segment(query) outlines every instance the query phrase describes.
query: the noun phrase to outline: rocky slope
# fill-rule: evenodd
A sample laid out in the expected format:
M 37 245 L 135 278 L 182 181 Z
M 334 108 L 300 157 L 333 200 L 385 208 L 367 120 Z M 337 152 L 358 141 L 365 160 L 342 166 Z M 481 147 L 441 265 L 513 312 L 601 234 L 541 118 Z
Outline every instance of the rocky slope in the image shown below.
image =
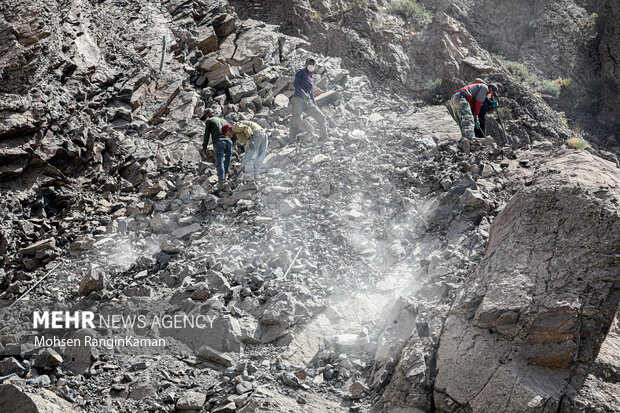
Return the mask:
M 11 2 L 0 5 L 0 93 L 0 184 L 2 188 L 0 235 L 0 411 L 44 412 L 195 411 L 219 412 L 298 411 L 613 411 L 618 409 L 618 255 L 620 177 L 616 154 L 599 150 L 575 151 L 563 144 L 573 134 L 541 98 L 515 80 L 470 34 L 468 18 L 460 22 L 439 10 L 412 36 L 385 1 L 357 2 L 323 1 L 250 2 L 217 0 L 142 2 Z M 234 155 L 230 185 L 218 191 L 214 165 L 198 158 L 204 124 L 198 119 L 207 105 L 230 121 L 252 118 L 268 129 L 271 143 L 258 191 L 239 181 L 240 156 Z M 444 105 L 428 103 L 474 77 L 502 81 L 507 90 L 500 102 L 515 115 L 501 126 L 489 118 L 487 138 L 476 141 L 467 153 L 456 149 L 460 132 Z M 32 329 L 34 309 L 156 316 L 181 314 L 206 317 L 209 324 L 197 329 L 159 325 L 90 329 Z M 311 122 L 303 122 L 300 142 L 287 142 L 292 76 L 310 54 L 318 60 L 319 105 L 329 117 L 329 138 L 321 143 Z M 166 341 L 166 347 L 37 345 L 34 337 L 105 338 L 123 336 Z M 438 90 L 428 91 L 428 81 L 443 79 Z

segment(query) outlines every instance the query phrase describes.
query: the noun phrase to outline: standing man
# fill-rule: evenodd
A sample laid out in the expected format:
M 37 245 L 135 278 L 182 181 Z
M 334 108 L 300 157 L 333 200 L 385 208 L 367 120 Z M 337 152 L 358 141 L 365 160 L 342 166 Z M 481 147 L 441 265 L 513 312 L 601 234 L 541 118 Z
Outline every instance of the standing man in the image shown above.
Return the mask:
M 268 145 L 268 137 L 264 129 L 258 124 L 254 122 L 246 120 L 242 120 L 232 125 L 225 125 L 222 129 L 222 133 L 229 138 L 234 139 L 245 145 L 246 150 L 243 161 L 245 165 L 245 172 L 253 178 L 255 186 L 257 184 L 259 172 L 265 158 Z
M 475 83 L 458 90 L 452 97 L 450 101 L 451 107 L 461 130 L 462 139 L 473 140 L 475 136 L 474 128 L 480 128 L 479 115 L 481 108 L 487 96 L 494 97 L 501 88 L 499 83 L 487 85 L 483 83 Z
M 308 57 L 305 68 L 301 69 L 296 73 L 294 82 L 295 92 L 291 99 L 292 105 L 292 117 L 290 131 L 290 143 L 295 142 L 297 135 L 302 111 L 313 117 L 317 122 L 319 126 L 320 136 L 323 141 L 327 136 L 327 132 L 325 122 L 325 116 L 316 105 L 314 94 L 314 76 L 313 72 L 315 68 L 316 63 L 314 59 Z
M 214 116 L 214 111 L 209 108 L 205 110 L 206 124 L 203 145 L 200 154 L 202 159 L 206 160 L 207 147 L 211 136 L 213 136 L 213 144 L 215 155 L 215 161 L 218 178 L 218 183 L 222 186 L 225 182 L 227 173 L 229 168 L 232 150 L 232 142 L 230 138 L 224 135 L 221 131 L 222 127 L 227 123 L 224 119 Z

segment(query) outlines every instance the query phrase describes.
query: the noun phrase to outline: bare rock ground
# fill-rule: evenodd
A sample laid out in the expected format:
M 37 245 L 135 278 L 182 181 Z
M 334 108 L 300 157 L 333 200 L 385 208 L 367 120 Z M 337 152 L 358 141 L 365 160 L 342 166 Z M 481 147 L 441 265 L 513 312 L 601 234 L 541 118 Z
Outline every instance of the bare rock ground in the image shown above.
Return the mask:
M 204 411 L 215 412 L 296 411 L 498 411 L 604 411 L 617 408 L 618 165 L 614 155 L 598 150 L 577 152 L 562 145 L 571 134 L 551 108 L 508 75 L 455 19 L 439 13 L 425 31 L 392 50 L 404 60 L 390 68 L 418 86 L 440 74 L 448 86 L 479 75 L 503 81 L 508 90 L 501 103 L 512 108 L 516 119 L 504 122 L 506 133 L 491 118 L 488 137 L 474 142 L 469 152 L 458 151 L 459 130 L 444 105 L 431 105 L 400 90 L 376 85 L 377 78 L 350 68 L 351 56 L 329 57 L 318 54 L 322 39 L 298 37 L 276 25 L 239 17 L 226 1 L 102 2 L 73 1 L 48 4 L 13 2 L 2 8 L 1 43 L 14 45 L 0 52 L 3 83 L 1 146 L 3 198 L 0 203 L 0 301 L 0 378 L 7 400 L 33 405 L 32 411 Z M 228 187 L 217 189 L 214 163 L 199 161 L 203 124 L 198 118 L 207 105 L 231 122 L 251 117 L 266 128 L 270 136 L 269 150 L 258 190 L 243 185 L 239 155 L 235 154 Z M 205 329 L 162 326 L 42 331 L 32 328 L 32 311 L 48 309 L 130 315 L 198 314 L 209 320 Z M 313 123 L 304 120 L 299 142 L 287 142 L 292 76 L 309 54 L 318 58 L 318 104 L 329 117 L 329 138 L 321 142 Z M 35 344 L 34 336 L 106 339 L 120 334 L 146 341 L 138 347 Z M 331 56 L 343 47 L 346 31 L 360 28 L 325 19 L 311 24 L 330 34 Z M 366 17 L 388 18 L 384 8 L 333 9 L 363 28 Z M 391 37 L 386 31 L 367 26 L 368 37 L 352 38 L 374 46 Z M 281 12 L 312 12 L 300 2 Z M 367 58 L 387 56 L 369 47 Z M 164 338 L 165 349 L 145 344 Z

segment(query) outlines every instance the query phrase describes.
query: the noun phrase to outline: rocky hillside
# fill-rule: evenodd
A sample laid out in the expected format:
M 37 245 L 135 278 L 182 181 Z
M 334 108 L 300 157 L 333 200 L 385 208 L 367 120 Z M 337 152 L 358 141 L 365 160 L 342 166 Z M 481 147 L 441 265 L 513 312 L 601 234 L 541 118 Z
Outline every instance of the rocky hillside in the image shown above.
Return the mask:
M 576 151 L 565 142 L 577 136 L 550 105 L 560 104 L 518 78 L 497 55 L 527 62 L 552 79 L 567 63 L 575 73 L 585 66 L 610 79 L 616 74 L 613 19 L 601 11 L 600 26 L 586 26 L 548 55 L 523 29 L 531 12 L 544 10 L 532 29 L 540 39 L 556 39 L 556 30 L 609 5 L 601 1 L 560 10 L 545 4 L 508 17 L 503 1 L 476 14 L 470 2 L 427 2 L 427 15 L 407 18 L 389 1 L 228 1 L 224 0 L 110 1 L 6 1 L 0 7 L 0 263 L 0 412 L 349 412 L 603 412 L 619 410 L 620 167 L 612 144 Z M 245 186 L 239 178 L 243 154 L 234 154 L 228 186 L 218 189 L 214 163 L 198 157 L 205 125 L 200 118 L 206 106 L 231 122 L 250 118 L 266 128 L 271 142 L 258 188 Z M 487 123 L 487 135 L 464 152 L 457 148 L 460 132 L 444 103 L 450 92 L 477 77 L 502 82 L 506 90 L 499 101 L 506 115 L 501 126 L 493 116 Z M 317 59 L 317 104 L 328 117 L 328 139 L 320 141 L 314 121 L 303 120 L 299 142 L 288 142 L 292 77 L 309 55 Z M 159 319 L 169 316 L 203 317 L 204 326 L 180 326 L 157 323 L 49 328 L 34 325 L 34 310 Z M 492 20 L 491 33 L 523 31 L 522 48 L 507 43 L 508 35 L 493 35 L 493 45 L 479 29 L 480 21 Z M 581 54 L 579 39 L 593 35 L 601 51 L 590 56 Z M 128 337 L 140 342 L 135 346 L 106 341 Z M 559 57 L 574 52 L 581 57 L 565 62 Z

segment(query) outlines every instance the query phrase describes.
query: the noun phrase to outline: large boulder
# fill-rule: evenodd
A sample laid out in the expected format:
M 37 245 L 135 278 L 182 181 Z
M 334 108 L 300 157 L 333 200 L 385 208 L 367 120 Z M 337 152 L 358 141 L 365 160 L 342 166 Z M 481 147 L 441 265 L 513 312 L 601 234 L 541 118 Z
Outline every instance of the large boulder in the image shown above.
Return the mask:
M 468 285 L 445 323 L 437 356 L 437 374 L 435 382 L 435 404 L 440 411 L 452 411 L 458 406 L 475 411 L 545 411 L 549 408 L 560 411 L 574 411 L 574 396 L 580 392 L 586 379 L 604 381 L 604 375 L 595 369 L 595 361 L 618 308 L 620 275 L 617 258 L 620 253 L 620 176 L 615 165 L 584 152 L 559 152 L 538 170 L 531 185 L 518 192 L 492 223 L 486 255 L 472 282 Z M 619 411 L 618 398 L 609 398 L 608 411 Z
M 29 387 L 24 390 L 12 384 L 2 384 L 0 387 L 0 413 L 11 413 L 15 412 L 26 413 L 70 413 L 77 412 L 70 403 L 48 390 L 44 389 L 36 389 Z
M 499 411 L 508 412 L 559 411 L 566 412 L 588 407 L 596 411 L 617 411 L 619 407 L 617 393 L 617 373 L 620 369 L 620 358 L 614 355 L 618 348 L 617 321 L 612 322 L 618 310 L 620 274 L 617 259 L 620 253 L 620 175 L 616 166 L 584 151 L 560 150 L 554 153 L 536 147 L 509 164 L 504 173 L 517 192 L 492 223 L 485 257 L 454 299 L 449 287 L 429 273 L 431 279 L 414 294 L 418 313 L 406 345 L 392 350 L 400 358 L 395 367 L 377 362 L 373 369 L 372 386 L 381 386 L 387 376 L 389 382 L 373 412 L 410 411 Z M 528 158 L 528 168 L 518 167 Z

